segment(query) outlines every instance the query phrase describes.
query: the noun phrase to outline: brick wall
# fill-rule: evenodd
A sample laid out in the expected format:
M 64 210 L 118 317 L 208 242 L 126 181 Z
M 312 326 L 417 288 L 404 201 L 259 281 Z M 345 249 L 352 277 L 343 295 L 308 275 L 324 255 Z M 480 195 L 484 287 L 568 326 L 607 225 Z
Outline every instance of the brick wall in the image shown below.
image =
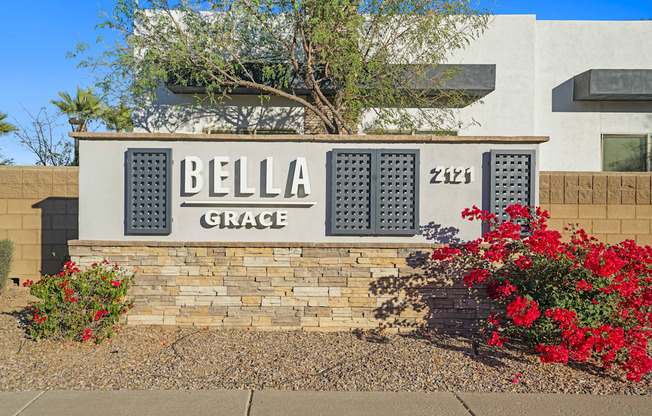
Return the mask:
M 549 211 L 551 218 L 549 222 L 550 227 L 561 231 L 569 223 L 578 224 L 590 234 L 607 243 L 616 243 L 626 239 L 633 239 L 642 245 L 652 245 L 651 223 L 652 219 L 652 186 L 651 175 L 646 173 L 576 172 L 540 172 L 540 206 Z
M 318 115 L 308 108 L 305 108 L 304 113 L 304 135 L 319 134 L 328 134 L 328 133 L 321 119 Z M 310 96 L 306 97 L 309 102 L 314 103 L 314 101 Z M 331 114 L 329 110 L 325 108 L 325 110 L 329 115 Z
M 321 244 L 205 243 L 150 243 L 87 241 L 70 242 L 71 258 L 84 266 L 105 259 L 127 267 L 137 273 L 136 285 L 130 293 L 137 297 L 136 305 L 127 318 L 127 324 L 141 324 L 279 329 L 332 330 L 387 327 L 389 331 L 425 325 L 445 331 L 470 330 L 490 313 L 490 305 L 482 302 L 475 291 L 470 291 L 453 275 L 434 271 L 426 273 L 431 245 L 385 244 L 349 244 L 345 246 L 326 243 Z
M 68 253 L 67 241 L 78 237 L 77 211 L 78 207 L 78 167 L 46 167 L 0 166 L 0 239 L 8 238 L 14 242 L 16 248 L 12 270 L 10 274 L 10 278 L 19 278 L 21 282 L 40 277 L 42 273 L 49 274 L 55 273 L 60 269 L 62 260 Z

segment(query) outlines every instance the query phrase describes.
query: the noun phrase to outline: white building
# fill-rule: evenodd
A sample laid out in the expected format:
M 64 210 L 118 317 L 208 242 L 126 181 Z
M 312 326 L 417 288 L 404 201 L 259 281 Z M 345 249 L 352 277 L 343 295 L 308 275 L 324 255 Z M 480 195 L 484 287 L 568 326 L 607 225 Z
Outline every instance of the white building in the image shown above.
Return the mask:
M 550 136 L 550 141 L 540 147 L 540 170 L 556 171 L 650 170 L 650 134 L 652 130 L 652 54 L 648 47 L 652 34 L 652 21 L 538 21 L 534 15 L 494 16 L 488 29 L 480 39 L 455 55 L 450 64 L 480 65 L 464 78 L 466 88 L 482 87 L 483 100 L 458 111 L 462 127 L 457 132 L 457 136 Z M 216 107 L 206 106 L 199 109 L 190 106 L 194 101 L 191 94 L 170 93 L 158 95 L 160 100 L 135 114 L 135 132 L 186 133 L 220 132 L 251 127 L 305 133 L 305 113 L 303 107 L 284 99 L 274 97 L 262 107 L 256 95 L 237 95 L 230 102 Z

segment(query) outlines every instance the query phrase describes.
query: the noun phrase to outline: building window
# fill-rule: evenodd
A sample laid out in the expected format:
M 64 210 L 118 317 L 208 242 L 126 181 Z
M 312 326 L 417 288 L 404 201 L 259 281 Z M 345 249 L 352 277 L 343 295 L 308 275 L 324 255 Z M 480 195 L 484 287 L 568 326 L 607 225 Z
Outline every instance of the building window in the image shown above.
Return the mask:
M 641 172 L 650 171 L 650 135 L 643 134 L 637 135 L 612 135 L 602 135 L 602 161 L 603 171 L 628 172 Z
M 418 233 L 418 210 L 419 150 L 380 149 L 336 149 L 332 151 L 331 170 L 331 235 L 414 235 Z

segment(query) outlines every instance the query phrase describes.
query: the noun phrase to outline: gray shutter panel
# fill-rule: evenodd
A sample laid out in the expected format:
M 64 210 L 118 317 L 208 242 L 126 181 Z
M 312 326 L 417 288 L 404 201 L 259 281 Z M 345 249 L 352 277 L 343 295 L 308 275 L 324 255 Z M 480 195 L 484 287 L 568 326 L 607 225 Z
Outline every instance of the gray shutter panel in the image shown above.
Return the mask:
M 374 220 L 373 215 L 375 209 L 373 196 L 373 189 L 375 178 L 372 171 L 373 161 L 375 154 L 374 150 L 344 149 L 334 149 L 332 153 L 331 226 L 331 233 L 335 235 L 369 234 L 373 233 Z
M 535 204 L 535 179 L 536 175 L 535 164 L 535 158 L 536 154 L 534 150 L 492 150 L 490 161 L 491 176 L 490 181 L 490 212 L 496 215 L 501 223 L 510 219 L 504 210 L 509 206 L 516 203 L 526 206 L 531 206 Z
M 128 149 L 126 153 L 125 174 L 126 189 L 125 202 L 125 234 L 149 234 L 166 235 L 171 233 L 171 217 L 170 196 L 171 182 L 170 178 L 171 172 L 171 149 L 135 149 Z
M 376 233 L 383 235 L 395 234 L 402 235 L 413 235 L 418 233 L 418 212 L 419 150 L 392 150 L 380 149 L 378 153 L 378 183 L 377 202 L 378 212 L 376 228 Z

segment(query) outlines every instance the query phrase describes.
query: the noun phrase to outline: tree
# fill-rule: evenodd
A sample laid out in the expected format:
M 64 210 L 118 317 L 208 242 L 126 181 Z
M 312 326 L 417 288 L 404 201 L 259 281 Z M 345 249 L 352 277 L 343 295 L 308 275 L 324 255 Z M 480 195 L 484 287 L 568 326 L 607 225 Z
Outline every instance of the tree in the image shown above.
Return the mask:
M 7 121 L 4 121 L 8 118 L 7 114 L 0 112 L 0 136 L 2 136 L 17 130 L 17 127 Z
M 64 124 L 59 123 L 56 115 L 49 114 L 43 106 L 35 116 L 25 108 L 27 114 L 31 120 L 28 125 L 24 126 L 18 123 L 18 129 L 14 132 L 21 144 L 31 150 L 37 158 L 36 164 L 46 166 L 69 166 L 73 161 L 73 144 L 62 135 L 59 140 L 56 140 L 56 130 Z
M 115 107 L 107 107 L 102 116 L 102 120 L 105 124 L 108 130 L 114 131 L 119 133 L 123 131 L 133 131 L 132 109 L 126 104 L 121 102 Z
M 5 120 L 8 118 L 7 114 L 0 112 L 0 136 L 3 136 L 9 133 L 17 130 L 17 127 Z M 6 158 L 0 154 L 0 165 L 12 165 L 14 162 L 12 158 Z
M 216 103 L 243 89 L 258 91 L 262 100 L 274 95 L 296 102 L 315 114 L 330 134 L 354 134 L 364 115 L 372 113 L 371 124 L 381 128 L 391 125 L 401 129 L 415 129 L 427 122 L 429 130 L 446 129 L 445 116 L 466 99 L 462 91 L 448 91 L 441 88 L 456 72 L 441 66 L 455 49 L 462 48 L 481 33 L 488 23 L 488 14 L 471 6 L 469 0 L 153 0 L 117 0 L 114 10 L 105 14 L 106 20 L 98 26 L 119 31 L 121 39 L 99 56 L 86 58 L 80 65 L 90 67 L 103 75 L 100 86 L 108 91 L 131 80 L 130 88 L 123 94 L 137 99 L 153 98 L 162 83 L 180 86 L 205 86 L 206 95 L 196 97 Z M 79 44 L 78 52 L 88 51 L 88 44 Z
M 90 121 L 101 119 L 107 109 L 101 102 L 101 99 L 93 93 L 94 88 L 91 87 L 85 90 L 77 86 L 77 94 L 74 99 L 66 92 L 57 91 L 62 100 L 51 100 L 51 103 L 58 107 L 61 113 L 69 116 L 71 125 L 73 132 L 82 132 L 87 131 L 87 123 Z

